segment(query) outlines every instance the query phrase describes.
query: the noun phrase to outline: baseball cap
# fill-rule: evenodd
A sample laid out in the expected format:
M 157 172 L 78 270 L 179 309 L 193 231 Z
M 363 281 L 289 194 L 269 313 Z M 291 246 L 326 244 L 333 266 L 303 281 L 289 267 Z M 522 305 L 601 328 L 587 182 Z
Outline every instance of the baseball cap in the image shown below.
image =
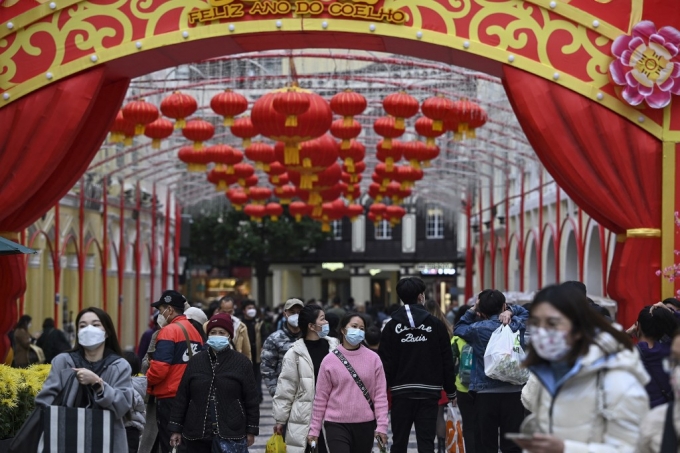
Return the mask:
M 165 290 L 162 294 L 158 301 L 152 303 L 151 306 L 158 309 L 162 305 L 167 305 L 171 306 L 175 308 L 184 309 L 185 307 L 186 298 L 180 293 L 176 291 L 172 290 Z
M 295 298 L 291 298 L 286 301 L 284 306 L 284 310 L 290 310 L 293 306 L 298 305 L 304 308 L 304 303 L 299 299 Z

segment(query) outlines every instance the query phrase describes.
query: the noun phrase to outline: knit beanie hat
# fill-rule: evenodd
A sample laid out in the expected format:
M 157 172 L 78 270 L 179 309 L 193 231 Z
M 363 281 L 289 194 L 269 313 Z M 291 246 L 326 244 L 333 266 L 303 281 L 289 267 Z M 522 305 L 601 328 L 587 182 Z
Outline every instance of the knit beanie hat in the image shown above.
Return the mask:
M 209 335 L 211 329 L 218 327 L 225 329 L 229 334 L 230 338 L 234 338 L 234 330 L 232 318 L 229 314 L 219 313 L 212 316 L 205 326 L 205 332 Z

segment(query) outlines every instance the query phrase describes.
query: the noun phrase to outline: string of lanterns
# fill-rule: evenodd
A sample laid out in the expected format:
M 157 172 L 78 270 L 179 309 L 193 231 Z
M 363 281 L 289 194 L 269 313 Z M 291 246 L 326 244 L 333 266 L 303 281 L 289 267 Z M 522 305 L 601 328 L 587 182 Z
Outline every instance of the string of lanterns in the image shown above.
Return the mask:
M 360 186 L 366 166 L 366 147 L 359 140 L 363 127 L 355 118 L 368 107 L 365 97 L 351 89 L 335 94 L 329 101 L 294 84 L 268 93 L 256 100 L 248 116 L 248 98 L 229 89 L 215 95 L 210 102 L 211 110 L 223 118 L 223 125 L 229 128 L 232 135 L 241 139 L 243 151 L 224 144 L 205 145 L 214 137 L 215 127 L 209 121 L 194 117 L 199 105 L 191 95 L 177 91 L 163 99 L 159 108 L 144 100 L 131 101 L 120 110 L 110 131 L 110 142 L 131 145 L 134 137 L 142 134 L 151 139 L 153 148 L 160 148 L 161 141 L 170 137 L 177 128 L 191 144 L 180 148 L 178 156 L 190 172 L 207 172 L 206 179 L 227 196 L 235 210 L 242 211 L 254 221 L 261 221 L 265 216 L 276 222 L 284 212 L 283 205 L 288 205 L 288 212 L 297 221 L 306 216 L 321 222 L 323 231 L 330 231 L 330 223 L 347 215 L 352 221 L 364 213 L 364 207 L 358 203 L 361 193 Z M 487 113 L 481 106 L 467 99 L 453 101 L 441 95 L 428 98 L 421 105 L 415 97 L 402 91 L 385 96 L 382 104 L 387 115 L 374 120 L 373 129 L 382 139 L 377 143 L 375 156 L 380 163 L 375 166 L 367 193 L 374 201 L 368 209 L 367 218 L 377 224 L 386 220 L 393 226 L 399 223 L 407 212 L 401 205 L 411 194 L 415 183 L 424 177 L 423 170 L 441 153 L 435 139 L 451 131 L 455 140 L 476 137 L 475 130 L 488 122 Z M 414 130 L 423 140 L 402 141 L 406 128 L 406 120 L 416 117 L 419 111 L 424 115 L 414 119 Z M 256 170 L 264 172 L 273 188 L 260 186 Z M 252 141 L 259 136 L 275 141 L 274 146 L 260 140 Z

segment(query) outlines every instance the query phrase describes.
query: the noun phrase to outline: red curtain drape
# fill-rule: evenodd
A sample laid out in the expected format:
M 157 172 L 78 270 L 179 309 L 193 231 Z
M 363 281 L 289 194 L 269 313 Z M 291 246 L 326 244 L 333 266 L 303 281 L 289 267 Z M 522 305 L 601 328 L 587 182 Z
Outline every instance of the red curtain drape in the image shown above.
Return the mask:
M 0 109 L 0 231 L 17 232 L 28 227 L 60 200 L 83 174 L 102 143 L 124 98 L 130 79 L 108 80 L 105 67 L 100 67 L 57 82 Z M 17 320 L 16 300 L 25 292 L 25 257 L 16 255 L 0 257 L 0 358 L 4 358 L 8 347 L 6 334 Z
M 662 145 L 660 141 L 626 119 L 593 101 L 550 81 L 515 68 L 504 66 L 503 82 L 512 106 L 524 131 L 542 163 L 555 180 L 576 203 L 598 223 L 618 234 L 637 228 L 661 228 L 661 181 Z M 634 322 L 641 307 L 660 300 L 660 281 L 655 272 L 660 266 L 660 238 L 629 238 L 624 242 L 618 242 L 614 254 L 607 288 L 609 295 L 619 303 L 619 321 L 626 327 Z

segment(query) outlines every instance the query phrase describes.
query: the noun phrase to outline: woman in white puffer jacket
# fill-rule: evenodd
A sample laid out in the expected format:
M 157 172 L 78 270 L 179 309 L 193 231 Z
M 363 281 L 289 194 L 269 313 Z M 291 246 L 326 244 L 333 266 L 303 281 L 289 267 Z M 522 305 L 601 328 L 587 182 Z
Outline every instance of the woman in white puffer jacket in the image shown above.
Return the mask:
M 311 422 L 316 380 L 323 357 L 338 346 L 338 339 L 328 336 L 329 324 L 321 307 L 317 305 L 308 305 L 301 311 L 298 323 L 303 336 L 295 342 L 284 356 L 281 371 L 277 381 L 276 392 L 273 399 L 273 416 L 276 422 L 275 432 L 282 434 L 283 425 L 287 423 L 285 440 L 287 453 L 304 453 Z M 319 453 L 326 453 L 325 445 L 320 437 Z
M 613 452 L 633 452 L 640 432 L 640 421 L 649 410 L 649 401 L 645 386 L 649 379 L 638 353 L 626 334 L 612 327 L 610 323 L 590 308 L 585 294 L 572 286 L 564 284 L 545 288 L 537 294 L 531 307 L 528 325 L 531 330 L 531 344 L 525 365 L 531 370 L 532 376 L 522 392 L 522 401 L 531 414 L 522 425 L 522 432 L 534 437 L 514 441 L 525 450 L 532 453 Z

